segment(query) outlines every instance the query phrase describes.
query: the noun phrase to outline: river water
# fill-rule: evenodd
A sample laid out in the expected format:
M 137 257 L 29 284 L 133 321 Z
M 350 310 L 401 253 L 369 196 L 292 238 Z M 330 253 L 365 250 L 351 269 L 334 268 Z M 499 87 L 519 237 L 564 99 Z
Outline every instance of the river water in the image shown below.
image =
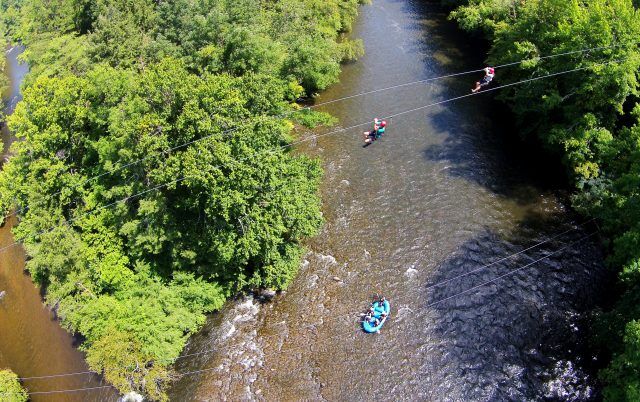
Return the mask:
M 580 342 L 583 337 L 583 313 L 593 305 L 604 273 L 599 250 L 591 225 L 575 226 L 582 221 L 568 210 L 558 167 L 530 148 L 517 151 L 503 107 L 491 101 L 492 94 L 484 94 L 401 116 L 391 121 L 384 139 L 363 149 L 360 128 L 310 141 L 297 150 L 323 159 L 326 173 L 322 189 L 326 222 L 321 234 L 307 243 L 310 250 L 293 285 L 268 303 L 251 295 L 231 301 L 190 342 L 175 368 L 184 375 L 171 392 L 174 401 L 242 400 L 374 400 L 589 400 L 598 398 Z M 340 83 L 322 94 L 319 103 L 391 85 L 482 67 L 478 49 L 461 35 L 438 6 L 416 1 L 378 0 L 363 8 L 351 36 L 364 39 L 367 54 L 360 61 L 344 66 Z M 342 128 L 467 93 L 477 75 L 402 88 L 328 105 L 323 109 L 338 117 Z M 392 302 L 392 316 L 379 335 L 366 335 L 358 327 L 358 316 L 377 293 L 383 293 Z
M 590 225 L 574 226 L 582 221 L 568 210 L 557 167 L 531 150 L 519 150 L 511 139 L 516 135 L 489 93 L 408 114 L 391 120 L 385 138 L 364 149 L 360 137 L 364 127 L 310 141 L 296 150 L 323 159 L 326 173 L 322 189 L 326 222 L 321 234 L 308 242 L 309 252 L 293 285 L 269 302 L 250 295 L 232 300 L 193 337 L 175 368 L 184 375 L 172 390 L 172 401 L 325 399 L 329 400 L 398 399 L 447 400 L 589 400 L 598 398 L 581 346 L 583 314 L 594 304 L 604 272 L 595 238 L 582 239 L 594 231 Z M 417 1 L 378 0 L 363 8 L 351 36 L 364 39 L 367 54 L 358 62 L 344 66 L 340 83 L 322 94 L 318 103 L 382 87 L 481 67 L 481 53 L 461 35 L 439 7 Z M 9 367 L 23 377 L 83 371 L 87 369 L 76 340 L 60 327 L 24 271 L 24 252 L 17 246 L 0 255 L 0 289 L 7 292 L 0 304 L 0 367 Z M 328 105 L 322 109 L 338 117 L 342 128 L 467 93 L 476 76 L 471 76 L 402 88 Z M 392 302 L 392 316 L 379 335 L 366 335 L 359 329 L 358 316 L 376 293 L 384 293 Z M 31 392 L 101 386 L 101 379 L 93 374 L 25 381 Z M 34 395 L 32 401 L 108 401 L 117 398 L 109 389 L 84 392 Z M 16 50 L 8 53 L 12 75 L 11 106 L 19 99 L 19 83 L 26 70 L 16 62 Z M 0 231 L 0 247 L 12 243 L 11 220 Z M 5 144 L 11 136 L 3 130 Z
M 22 246 L 14 246 L 0 252 L 0 291 L 7 292 L 0 302 L 0 368 L 10 368 L 21 377 L 32 377 L 88 371 L 83 354 L 77 350 L 78 341 L 61 327 L 53 314 L 44 304 L 39 289 L 34 286 L 30 277 L 24 272 L 25 256 Z M 85 388 L 105 385 L 98 376 L 90 374 L 25 380 L 24 384 L 30 392 L 36 392 Z M 28 71 L 27 65 L 18 63 L 17 57 L 22 51 L 17 46 L 7 51 L 8 71 L 11 83 L 7 94 L 3 94 L 7 104 L 6 113 L 11 114 L 20 98 L 20 84 Z M 34 394 L 30 397 L 33 402 L 50 402 L 114 401 L 118 396 L 112 389 L 102 389 L 55 394 Z M 0 250 L 14 242 L 11 230 L 16 218 L 10 218 L 0 229 Z M 8 155 L 8 145 L 15 140 L 4 124 L 2 130 L 2 139 L 5 146 L 1 156 L 2 160 Z

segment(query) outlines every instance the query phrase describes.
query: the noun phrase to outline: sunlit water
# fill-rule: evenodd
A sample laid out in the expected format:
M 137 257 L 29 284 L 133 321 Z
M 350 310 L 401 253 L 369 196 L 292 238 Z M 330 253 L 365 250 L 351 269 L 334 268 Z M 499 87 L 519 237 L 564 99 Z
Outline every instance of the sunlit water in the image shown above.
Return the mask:
M 324 399 L 331 400 L 396 399 L 459 400 L 523 400 L 528 399 L 587 400 L 597 398 L 584 356 L 576 349 L 582 336 L 582 314 L 594 303 L 603 271 L 595 236 L 584 239 L 595 230 L 590 224 L 571 229 L 583 221 L 571 213 L 554 176 L 562 176 L 558 169 L 525 150 L 516 151 L 506 139 L 517 135 L 503 119 L 507 112 L 487 93 L 391 119 L 385 138 L 364 149 L 360 136 L 366 126 L 307 142 L 297 150 L 323 159 L 326 174 L 322 190 L 326 223 L 320 236 L 307 242 L 310 250 L 292 286 L 267 304 L 251 295 L 229 302 L 191 341 L 175 368 L 184 375 L 172 391 L 172 401 L 260 399 L 265 400 Z M 413 1 L 381 0 L 363 7 L 352 36 L 364 39 L 367 55 L 356 63 L 345 65 L 340 84 L 323 93 L 318 103 L 392 85 L 483 67 L 477 51 L 437 7 Z M 423 85 L 417 85 L 328 105 L 323 109 L 338 117 L 342 128 L 467 93 L 477 74 Z M 363 334 L 357 320 L 377 292 L 392 301 L 392 314 L 379 335 Z M 541 242 L 545 243 L 507 259 L 503 258 Z M 477 272 L 451 280 L 472 270 Z

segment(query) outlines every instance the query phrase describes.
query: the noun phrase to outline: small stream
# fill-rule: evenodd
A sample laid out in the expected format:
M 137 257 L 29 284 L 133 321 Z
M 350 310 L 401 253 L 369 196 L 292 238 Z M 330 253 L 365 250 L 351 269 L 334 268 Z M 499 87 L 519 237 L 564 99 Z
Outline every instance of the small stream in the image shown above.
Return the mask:
M 23 248 L 17 245 L 0 252 L 0 291 L 5 291 L 6 295 L 0 302 L 0 368 L 9 368 L 22 377 L 34 377 L 87 371 L 88 367 L 84 360 L 84 355 L 77 348 L 79 344 L 77 339 L 61 328 L 53 312 L 44 305 L 40 289 L 36 288 L 31 279 L 25 272 L 25 256 Z M 92 374 L 24 380 L 24 384 L 30 392 L 78 389 L 105 385 L 99 376 Z M 9 93 L 4 96 L 7 106 L 6 114 L 11 114 L 21 98 L 20 85 L 28 71 L 28 66 L 19 63 L 17 58 L 22 51 L 20 47 L 13 47 L 6 52 L 11 83 Z M 31 402 L 72 402 L 95 401 L 115 401 L 118 396 L 114 390 L 108 388 L 88 391 L 56 394 L 32 394 Z M 12 217 L 0 229 L 0 250 L 15 242 L 10 230 L 16 222 Z M 2 127 L 2 139 L 5 146 L 2 155 L 2 161 L 8 154 L 8 147 L 15 139 L 4 124 Z

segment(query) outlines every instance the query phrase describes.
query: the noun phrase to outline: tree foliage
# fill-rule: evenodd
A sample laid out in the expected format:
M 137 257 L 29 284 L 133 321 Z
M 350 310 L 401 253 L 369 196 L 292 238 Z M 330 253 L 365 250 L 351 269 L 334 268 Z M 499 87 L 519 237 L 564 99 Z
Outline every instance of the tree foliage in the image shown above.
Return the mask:
M 159 401 L 167 398 L 164 392 L 172 376 L 170 365 L 178 357 L 189 336 L 204 324 L 205 314 L 221 307 L 226 298 L 238 291 L 255 288 L 285 289 L 295 276 L 303 251 L 301 240 L 316 233 L 322 221 L 318 188 L 321 177 L 320 162 L 288 152 L 295 123 L 311 126 L 333 123 L 329 115 L 303 110 L 286 119 L 280 117 L 298 108 L 293 101 L 336 82 L 341 60 L 357 57 L 362 45 L 340 38 L 355 18 L 358 0 L 283 0 L 267 2 L 218 0 L 180 0 L 169 2 L 118 0 L 0 0 L 7 11 L 1 18 L 8 35 L 26 45 L 24 57 L 32 67 L 23 92 L 24 98 L 9 119 L 10 128 L 20 140 L 13 143 L 13 156 L 0 173 L 0 211 L 18 210 L 20 220 L 13 233 L 30 255 L 26 265 L 34 280 L 46 288 L 46 303 L 57 306 L 64 327 L 82 334 L 89 364 L 123 392 L 134 390 Z
M 29 400 L 26 390 L 22 387 L 20 383 L 17 375 L 11 371 L 6 369 L 4 370 L 0 370 L 0 399 L 7 402 L 25 402 Z
M 6 17 L 12 21 L 12 36 L 26 45 L 27 50 L 24 56 L 36 73 L 30 76 L 53 75 L 70 70 L 80 74 L 96 63 L 107 63 L 112 66 L 142 68 L 168 57 L 185 60 L 190 71 L 227 72 L 237 75 L 248 73 L 267 73 L 302 85 L 309 93 L 323 89 L 337 81 L 340 61 L 354 58 L 362 53 L 362 42 L 344 39 L 338 35 L 349 30 L 357 12 L 358 0 L 282 0 L 271 2 L 216 0 L 179 0 L 168 2 L 117 0 L 29 0 L 2 0 L 16 2 L 21 6 Z
M 463 28 L 486 35 L 491 42 L 488 63 L 497 65 L 525 59 L 517 68 L 499 69 L 497 75 L 500 85 L 562 71 L 582 69 L 574 72 L 504 89 L 499 97 L 512 109 L 523 135 L 537 136 L 553 153 L 561 156 L 575 185 L 574 205 L 581 211 L 599 219 L 604 233 L 609 237 L 611 254 L 609 261 L 612 268 L 620 272 L 620 290 L 623 295 L 612 311 L 601 314 L 597 324 L 597 345 L 606 354 L 613 355 L 611 363 L 601 376 L 607 383 L 605 394 L 607 400 L 637 400 L 640 396 L 640 298 L 640 107 L 639 103 L 640 75 L 640 12 L 631 0 L 532 0 L 522 1 L 500 0 L 472 0 L 458 7 L 451 15 Z M 542 60 L 537 57 L 599 47 L 591 51 Z
M 4 124 L 4 111 L 5 107 L 4 105 L 3 98 L 9 86 L 9 80 L 7 75 L 6 66 L 6 59 L 0 59 L 0 125 Z M 0 47 L 4 42 L 2 36 L 0 36 Z M 0 149 L 3 149 L 3 144 L 0 138 Z

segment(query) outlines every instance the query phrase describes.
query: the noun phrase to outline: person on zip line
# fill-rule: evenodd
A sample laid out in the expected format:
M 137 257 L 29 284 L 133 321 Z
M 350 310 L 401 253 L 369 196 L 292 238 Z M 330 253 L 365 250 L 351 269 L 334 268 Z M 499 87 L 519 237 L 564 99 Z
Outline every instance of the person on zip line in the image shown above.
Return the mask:
M 477 92 L 483 88 L 488 86 L 491 82 L 493 79 L 495 75 L 495 69 L 492 67 L 486 67 L 482 70 L 486 73 L 485 74 L 481 81 L 476 82 L 475 86 L 476 87 L 471 90 L 472 94 Z
M 378 139 L 384 134 L 386 127 L 386 121 L 378 119 L 379 118 L 374 118 L 374 125 L 372 131 L 367 131 L 363 133 L 365 141 L 365 143 L 369 144 Z

